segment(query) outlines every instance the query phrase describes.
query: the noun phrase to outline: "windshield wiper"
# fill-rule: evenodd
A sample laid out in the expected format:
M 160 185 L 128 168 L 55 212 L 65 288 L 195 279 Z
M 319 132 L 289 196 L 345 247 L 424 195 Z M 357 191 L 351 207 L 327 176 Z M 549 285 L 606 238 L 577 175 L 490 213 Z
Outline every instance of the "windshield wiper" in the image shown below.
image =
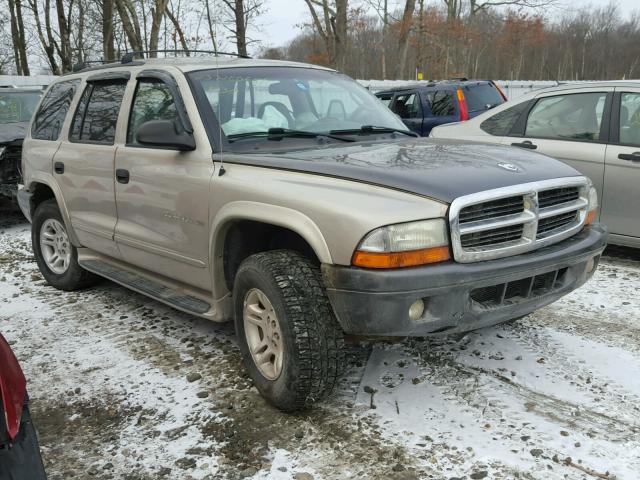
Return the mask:
M 396 128 L 380 126 L 368 125 L 364 125 L 357 129 L 332 130 L 328 133 L 335 135 L 363 134 L 393 133 L 398 133 L 414 137 L 418 137 L 417 134 L 408 130 L 396 129 Z
M 240 139 L 251 138 L 258 138 L 265 137 L 270 140 L 279 140 L 283 138 L 319 138 L 317 137 L 329 138 L 345 142 L 354 142 L 354 139 L 347 138 L 326 133 L 280 128 L 271 128 L 267 131 L 253 132 L 248 132 L 236 134 L 231 134 L 227 136 L 230 142 Z

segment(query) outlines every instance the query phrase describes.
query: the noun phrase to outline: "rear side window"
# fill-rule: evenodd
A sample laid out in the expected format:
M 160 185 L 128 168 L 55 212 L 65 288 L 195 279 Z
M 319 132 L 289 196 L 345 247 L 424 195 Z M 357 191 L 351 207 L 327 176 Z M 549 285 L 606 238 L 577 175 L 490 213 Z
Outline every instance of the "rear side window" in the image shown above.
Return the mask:
M 500 136 L 504 136 L 509 135 L 512 129 L 520 117 L 527 108 L 530 103 L 525 101 L 512 107 L 502 111 L 492 116 L 480 124 L 480 128 L 491 135 Z
M 467 101 L 468 109 L 471 112 L 486 110 L 502 104 L 504 100 L 495 86 L 491 84 L 481 84 L 463 87 L 463 92 Z
M 586 93 L 547 97 L 540 99 L 529 114 L 525 135 L 533 137 L 587 141 L 597 141 L 599 138 L 606 93 Z
M 422 112 L 419 98 L 417 93 L 410 93 L 406 94 L 401 94 L 396 96 L 391 110 L 402 118 L 418 118 L 422 117 Z
M 138 84 L 136 91 L 130 116 L 127 134 L 127 144 L 134 145 L 138 145 L 135 135 L 138 129 L 143 123 L 154 120 L 164 120 L 177 121 L 178 116 L 174 99 L 167 85 L 160 81 L 156 80 L 141 80 Z
M 620 116 L 620 127 L 619 142 L 624 145 L 640 146 L 640 94 L 636 93 L 622 93 L 621 97 Z
M 32 138 L 37 139 L 54 141 L 58 139 L 67 113 L 79 83 L 79 79 L 73 81 L 61 82 L 53 85 L 46 94 L 34 119 L 32 127 Z
M 438 91 L 428 92 L 427 99 L 433 116 L 451 116 L 455 115 L 455 108 L 453 94 L 451 91 L 438 90 Z
M 117 120 L 126 85 L 124 81 L 116 82 L 97 82 L 88 84 L 76 110 L 71 128 L 70 140 L 74 142 L 111 145 L 114 143 Z

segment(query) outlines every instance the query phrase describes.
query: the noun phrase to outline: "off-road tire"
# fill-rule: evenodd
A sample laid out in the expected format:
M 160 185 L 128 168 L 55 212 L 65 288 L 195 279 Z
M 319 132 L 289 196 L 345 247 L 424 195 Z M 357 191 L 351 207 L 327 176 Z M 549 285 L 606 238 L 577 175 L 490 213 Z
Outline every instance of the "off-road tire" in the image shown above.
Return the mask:
M 78 263 L 78 258 L 77 249 L 71 244 L 71 259 L 67 270 L 62 274 L 58 274 L 49 269 L 43 257 L 40 242 L 40 236 L 42 224 L 48 219 L 56 219 L 67 228 L 65 224 L 55 199 L 51 199 L 43 202 L 37 206 L 33 217 L 31 234 L 32 240 L 32 246 L 38 267 L 45 280 L 52 286 L 60 290 L 67 291 L 75 291 L 87 288 L 94 285 L 101 280 L 99 277 L 83 269 Z
M 343 371 L 345 363 L 343 333 L 335 317 L 327 297 L 318 267 L 295 251 L 279 250 L 252 255 L 241 264 L 235 278 L 234 293 L 235 327 L 245 367 L 258 390 L 271 404 L 284 411 L 294 411 L 304 409 L 332 393 Z M 281 374 L 274 380 L 268 380 L 258 369 L 250 353 L 245 332 L 243 314 L 245 297 L 250 290 L 258 288 L 268 297 L 275 310 L 283 337 L 284 351 Z

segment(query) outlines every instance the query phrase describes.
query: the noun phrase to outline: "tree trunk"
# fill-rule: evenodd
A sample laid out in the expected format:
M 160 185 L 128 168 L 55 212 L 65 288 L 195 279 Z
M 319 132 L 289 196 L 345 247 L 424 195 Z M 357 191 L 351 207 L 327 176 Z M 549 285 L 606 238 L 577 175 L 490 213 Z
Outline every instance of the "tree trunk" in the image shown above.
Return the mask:
M 210 7 L 209 0 L 205 0 L 206 12 L 209 31 L 213 47 L 213 51 L 217 54 L 217 40 L 215 30 L 212 22 L 211 11 Z
M 234 10 L 235 18 L 235 31 L 236 37 L 237 51 L 239 55 L 247 56 L 247 47 L 246 30 L 245 17 L 244 0 L 235 0 L 235 6 Z
M 71 11 L 73 7 L 73 0 L 69 1 L 69 13 L 68 18 L 65 14 L 64 4 L 63 0 L 56 0 L 56 8 L 58 23 L 59 35 L 58 54 L 60 58 L 63 73 L 71 71 L 73 66 L 72 57 L 72 52 L 70 40 L 70 36 L 71 34 L 69 20 L 71 16 Z
M 114 0 L 103 0 L 102 29 L 103 59 L 106 61 L 111 61 L 115 60 L 114 43 L 114 27 L 113 23 L 114 5 Z
M 412 27 L 414 10 L 415 10 L 415 0 L 406 0 L 402 18 L 398 42 L 398 50 L 400 54 L 400 60 L 398 66 L 397 78 L 403 78 L 405 74 L 409 39 L 409 35 Z
M 26 39 L 23 20 L 21 0 L 9 0 L 9 5 L 11 20 L 11 29 L 13 41 L 13 46 L 15 58 L 16 68 L 18 75 L 28 75 L 30 74 L 26 49 Z
M 187 43 L 185 38 L 184 33 L 177 19 L 167 7 L 166 14 L 167 16 L 173 24 L 179 39 L 182 48 L 186 53 L 189 57 L 189 47 Z
M 335 20 L 332 19 L 332 25 L 334 28 L 335 43 L 334 41 L 334 59 L 335 65 L 338 70 L 345 70 L 348 44 L 348 37 L 347 33 L 348 25 L 347 13 L 348 9 L 348 0 L 335 0 L 336 6 L 336 11 Z
M 131 50 L 136 51 L 144 50 L 139 33 L 139 29 L 134 26 L 138 24 L 137 14 L 135 16 L 135 10 L 129 9 L 128 0 L 115 0 L 115 5 L 121 20 L 123 29 L 128 40 Z M 132 11 L 133 15 L 130 15 Z
M 155 52 L 158 48 L 160 29 L 166 11 L 168 0 L 156 0 L 154 9 L 152 9 L 152 23 L 149 42 L 150 57 L 155 57 L 157 56 Z

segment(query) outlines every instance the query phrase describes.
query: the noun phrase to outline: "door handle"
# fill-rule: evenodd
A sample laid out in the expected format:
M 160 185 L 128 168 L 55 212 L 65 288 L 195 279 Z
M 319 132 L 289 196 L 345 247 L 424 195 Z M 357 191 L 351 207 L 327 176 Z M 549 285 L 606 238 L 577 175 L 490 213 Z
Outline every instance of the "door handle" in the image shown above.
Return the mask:
M 631 154 L 626 154 L 622 153 L 618 155 L 618 158 L 622 160 L 630 161 L 636 163 L 640 163 L 640 152 L 635 152 Z
M 116 179 L 119 183 L 124 184 L 130 183 L 129 182 L 130 178 L 130 174 L 128 170 L 122 169 L 117 169 L 116 172 Z
M 527 140 L 520 143 L 511 143 L 511 146 L 528 149 L 534 150 L 537 149 L 537 145 L 533 144 L 532 142 Z
M 56 174 L 64 174 L 65 168 L 64 163 L 60 162 L 55 162 L 54 165 L 54 170 Z

